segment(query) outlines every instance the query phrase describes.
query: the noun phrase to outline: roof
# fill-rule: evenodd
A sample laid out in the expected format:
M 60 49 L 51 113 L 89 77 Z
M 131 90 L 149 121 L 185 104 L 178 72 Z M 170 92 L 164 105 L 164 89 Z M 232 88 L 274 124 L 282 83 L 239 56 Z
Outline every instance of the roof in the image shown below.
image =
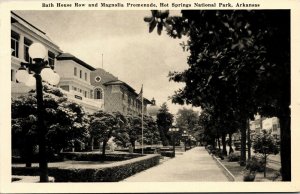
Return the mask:
M 122 85 L 128 88 L 129 90 L 129 91 L 133 92 L 137 97 L 138 95 L 133 88 L 126 83 L 120 80 L 112 80 L 114 81 L 110 81 L 103 84 L 104 85 L 106 86 L 111 85 Z M 152 104 L 151 101 L 144 97 L 143 97 L 145 102 L 148 104 Z
M 103 85 L 107 86 L 108 85 L 123 85 L 127 87 L 130 91 L 135 93 L 135 90 L 130 86 L 126 83 L 120 80 L 112 80 L 114 81 L 110 81 L 103 84 Z
M 89 65 L 83 61 L 73 55 L 69 53 L 63 53 L 59 55 L 55 58 L 58 60 L 72 60 L 87 68 L 88 69 L 93 71 L 96 70 L 95 68 Z
M 57 47 L 58 50 L 60 50 L 58 46 L 58 45 L 55 44 L 50 38 L 51 37 L 48 37 L 46 33 L 41 30 L 24 19 L 15 13 L 11 11 L 11 23 L 18 23 L 29 29 L 29 30 L 33 32 L 39 36 L 46 40 L 52 44 L 56 47 Z

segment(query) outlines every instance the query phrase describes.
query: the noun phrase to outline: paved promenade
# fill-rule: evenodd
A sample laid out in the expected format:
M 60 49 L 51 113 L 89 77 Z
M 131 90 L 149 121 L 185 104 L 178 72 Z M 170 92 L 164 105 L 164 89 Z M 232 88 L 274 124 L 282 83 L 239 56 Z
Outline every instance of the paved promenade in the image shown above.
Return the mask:
M 229 181 L 217 164 L 207 152 L 204 147 L 196 147 L 186 152 L 178 154 L 175 158 L 168 160 L 157 166 L 156 166 L 125 179 L 124 181 L 133 182 L 201 182 L 225 182 Z

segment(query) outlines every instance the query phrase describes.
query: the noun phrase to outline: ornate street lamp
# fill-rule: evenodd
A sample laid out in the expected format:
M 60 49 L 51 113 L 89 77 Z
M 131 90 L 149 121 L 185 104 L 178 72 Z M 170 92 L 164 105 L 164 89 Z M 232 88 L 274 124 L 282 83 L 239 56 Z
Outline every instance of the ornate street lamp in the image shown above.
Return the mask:
M 185 129 L 182 135 L 182 136 L 184 140 L 184 151 L 186 151 L 186 140 L 188 136 L 187 131 L 186 133 Z
M 179 128 L 175 126 L 172 126 L 169 130 L 172 134 L 173 148 L 173 152 L 175 158 L 175 133 L 179 131 Z
M 44 122 L 44 114 L 43 93 L 43 89 L 42 80 L 47 82 L 52 85 L 57 85 L 60 79 L 59 75 L 52 70 L 45 59 L 47 52 L 46 48 L 42 44 L 38 43 L 33 43 L 29 48 L 29 54 L 32 59 L 34 63 L 21 63 L 21 67 L 19 69 L 16 74 L 16 78 L 18 82 L 21 82 L 28 86 L 32 87 L 36 85 L 37 112 L 38 139 L 39 145 L 39 158 L 40 178 L 40 182 L 48 182 L 48 169 L 46 149 L 46 133 L 47 131 Z

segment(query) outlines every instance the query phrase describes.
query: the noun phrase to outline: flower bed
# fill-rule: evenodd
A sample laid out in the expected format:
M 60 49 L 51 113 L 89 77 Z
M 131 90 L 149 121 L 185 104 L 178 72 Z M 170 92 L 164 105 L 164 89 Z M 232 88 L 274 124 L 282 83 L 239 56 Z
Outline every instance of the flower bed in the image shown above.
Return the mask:
M 50 176 L 54 177 L 55 182 L 113 182 L 122 180 L 138 172 L 142 171 L 158 164 L 159 164 L 160 155 L 156 154 L 148 155 L 119 162 L 115 162 L 108 165 L 91 165 L 89 168 L 87 165 L 83 166 L 78 165 L 74 167 L 73 166 L 67 167 L 61 168 L 63 167 L 50 167 L 48 170 Z M 38 167 L 12 167 L 12 175 L 24 175 L 37 176 L 39 175 L 39 171 Z

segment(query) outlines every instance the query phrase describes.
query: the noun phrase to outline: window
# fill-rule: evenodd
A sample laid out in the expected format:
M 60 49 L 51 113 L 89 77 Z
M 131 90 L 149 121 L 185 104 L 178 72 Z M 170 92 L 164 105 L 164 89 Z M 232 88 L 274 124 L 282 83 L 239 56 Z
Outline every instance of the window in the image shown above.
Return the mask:
M 15 70 L 11 69 L 11 81 L 14 81 L 14 71 Z
M 77 91 L 77 88 L 73 86 L 72 85 L 72 90 Z
M 92 100 L 93 96 L 93 90 L 90 90 L 90 97 Z
M 101 77 L 100 76 L 96 76 L 95 79 L 96 82 L 100 82 L 101 81 Z
M 84 91 L 84 97 L 87 97 L 87 91 Z
M 79 75 L 81 79 L 82 77 L 82 71 L 81 69 L 79 73 L 81 74 Z
M 103 99 L 103 90 L 100 88 L 96 88 L 94 92 L 95 96 L 95 99 Z
M 273 132 L 277 132 L 278 127 L 277 124 L 273 124 Z
M 25 37 L 24 40 L 24 60 L 28 62 L 32 63 L 32 59 L 30 58 L 28 50 L 29 50 L 29 47 L 32 43 L 33 42 L 29 39 Z
M 63 85 L 65 86 L 61 86 L 59 87 L 66 91 L 69 91 L 69 86 L 67 85 Z
M 79 92 L 82 93 L 82 89 L 79 89 Z
M 11 31 L 11 55 L 17 57 L 19 57 L 19 43 L 20 35 L 17 33 L 13 31 Z
M 77 76 L 77 69 L 78 68 L 74 67 L 74 76 Z
M 87 73 L 85 71 L 85 81 L 87 81 Z
M 55 64 L 55 54 L 50 51 L 48 51 L 48 60 L 50 67 L 52 67 L 53 68 Z

